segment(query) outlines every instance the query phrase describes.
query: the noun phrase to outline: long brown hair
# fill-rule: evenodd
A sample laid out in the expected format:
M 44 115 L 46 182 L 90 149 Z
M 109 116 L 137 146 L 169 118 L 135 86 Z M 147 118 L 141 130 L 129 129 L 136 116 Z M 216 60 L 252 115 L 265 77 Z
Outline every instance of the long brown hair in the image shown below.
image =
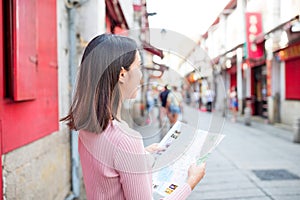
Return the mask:
M 121 97 L 118 83 L 120 71 L 122 67 L 128 71 L 135 58 L 137 50 L 137 45 L 135 41 L 126 37 L 109 34 L 103 34 L 96 37 L 89 43 L 84 52 L 77 78 L 74 96 L 72 102 L 68 115 L 59 121 L 67 121 L 68 126 L 72 129 L 79 130 L 83 129 L 92 132 L 99 133 L 107 127 L 112 118 L 116 118 L 117 111 L 119 106 Z

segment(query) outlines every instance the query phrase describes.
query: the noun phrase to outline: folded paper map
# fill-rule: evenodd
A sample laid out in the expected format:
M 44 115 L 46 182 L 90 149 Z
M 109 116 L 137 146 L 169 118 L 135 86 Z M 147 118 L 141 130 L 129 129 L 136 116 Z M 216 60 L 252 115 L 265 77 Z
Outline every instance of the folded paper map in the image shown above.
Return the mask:
M 164 137 L 159 144 L 162 150 L 158 152 L 154 155 L 155 159 L 153 167 L 153 186 L 154 198 L 157 199 L 164 197 L 172 193 L 179 186 L 186 182 L 188 170 L 189 166 L 193 163 L 195 163 L 199 165 L 207 159 L 209 155 L 223 139 L 224 135 L 217 133 L 211 133 L 206 131 L 200 130 L 179 121 L 177 121 Z

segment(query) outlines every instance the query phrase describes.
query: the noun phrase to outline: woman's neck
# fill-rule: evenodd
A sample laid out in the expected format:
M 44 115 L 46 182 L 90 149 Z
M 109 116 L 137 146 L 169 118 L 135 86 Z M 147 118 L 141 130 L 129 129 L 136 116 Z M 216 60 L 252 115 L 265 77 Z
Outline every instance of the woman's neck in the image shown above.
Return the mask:
M 118 106 L 117 113 L 116 114 L 116 118 L 119 120 L 121 120 L 121 114 L 122 106 L 122 102 L 120 102 Z

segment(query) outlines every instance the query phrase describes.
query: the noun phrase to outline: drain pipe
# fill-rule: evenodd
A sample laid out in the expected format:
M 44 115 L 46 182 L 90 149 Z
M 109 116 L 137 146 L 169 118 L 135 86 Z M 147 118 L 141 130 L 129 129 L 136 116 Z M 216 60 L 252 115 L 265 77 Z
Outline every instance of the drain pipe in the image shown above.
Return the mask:
M 71 90 L 69 93 L 70 95 L 70 102 L 72 99 L 72 94 L 74 89 L 76 77 L 77 69 L 77 61 L 78 55 L 77 57 L 76 38 L 76 27 L 75 23 L 76 11 L 76 6 L 77 8 L 79 2 L 75 0 L 68 0 L 68 2 L 65 1 L 65 2 L 67 9 L 68 14 L 69 46 L 69 83 Z M 71 162 L 72 166 L 71 187 L 71 195 L 67 196 L 65 200 L 71 200 L 79 197 L 80 195 L 80 188 L 79 165 L 78 142 L 78 132 L 73 130 L 71 130 L 71 158 L 72 158 Z

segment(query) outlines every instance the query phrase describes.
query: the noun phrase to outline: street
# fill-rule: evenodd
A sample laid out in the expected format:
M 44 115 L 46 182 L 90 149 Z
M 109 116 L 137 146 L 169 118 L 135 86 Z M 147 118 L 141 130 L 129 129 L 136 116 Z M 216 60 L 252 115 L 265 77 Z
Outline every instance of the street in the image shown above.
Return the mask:
M 296 200 L 300 199 L 300 145 L 292 142 L 292 132 L 266 124 L 256 122 L 252 122 L 252 126 L 245 126 L 241 119 L 234 123 L 227 119 L 223 125 L 221 123 L 216 129 L 217 123 L 222 121 L 212 116 L 216 113 L 201 112 L 186 106 L 184 110 L 183 120 L 196 127 L 199 121 L 198 127 L 205 130 L 221 129 L 219 132 L 226 135 L 222 142 L 212 154 L 207 161 L 206 175 L 194 190 L 188 199 L 190 200 L 219 199 L 230 199 L 273 200 Z M 154 134 L 156 124 L 154 118 L 153 125 L 137 128 L 145 138 L 145 145 L 155 142 L 159 142 L 159 134 Z M 157 126 L 156 133 L 160 132 Z

